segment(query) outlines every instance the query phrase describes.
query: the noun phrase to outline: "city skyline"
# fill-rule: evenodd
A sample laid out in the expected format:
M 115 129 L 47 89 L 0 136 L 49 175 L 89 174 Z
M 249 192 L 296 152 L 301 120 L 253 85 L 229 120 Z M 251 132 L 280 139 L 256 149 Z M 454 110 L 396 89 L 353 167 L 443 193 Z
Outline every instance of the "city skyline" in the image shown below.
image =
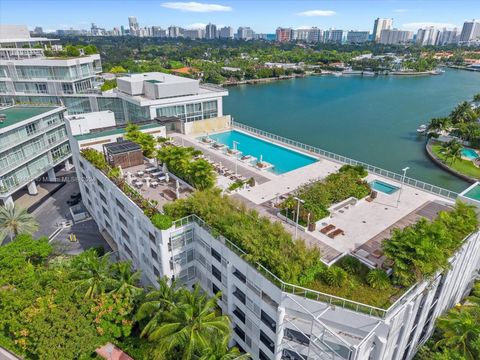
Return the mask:
M 462 26 L 463 22 L 471 19 L 472 15 L 480 12 L 480 3 L 467 0 L 455 2 L 456 10 L 451 12 L 451 2 L 414 1 L 364 1 L 358 2 L 348 1 L 336 2 L 300 1 L 296 2 L 286 1 L 260 1 L 256 2 L 246 1 L 167 2 L 163 1 L 121 1 L 121 7 L 111 1 L 95 2 L 96 11 L 92 12 L 90 7 L 85 7 L 85 2 L 73 1 L 62 3 L 58 1 L 15 1 L 5 0 L 0 6 L 0 22 L 6 24 L 26 24 L 32 30 L 37 26 L 42 26 L 45 32 L 52 32 L 59 29 L 89 29 L 92 22 L 107 29 L 128 25 L 128 16 L 136 16 L 140 26 L 159 26 L 166 28 L 172 24 L 189 29 L 204 28 L 209 22 L 220 26 L 249 26 L 257 32 L 274 33 L 277 26 L 301 29 L 310 27 L 333 28 L 348 30 L 367 30 L 371 33 L 373 20 L 378 17 L 393 18 L 395 29 L 415 30 L 429 26 L 453 28 Z M 28 13 L 15 11 L 20 6 L 30 9 Z M 69 13 L 66 18 L 65 11 Z

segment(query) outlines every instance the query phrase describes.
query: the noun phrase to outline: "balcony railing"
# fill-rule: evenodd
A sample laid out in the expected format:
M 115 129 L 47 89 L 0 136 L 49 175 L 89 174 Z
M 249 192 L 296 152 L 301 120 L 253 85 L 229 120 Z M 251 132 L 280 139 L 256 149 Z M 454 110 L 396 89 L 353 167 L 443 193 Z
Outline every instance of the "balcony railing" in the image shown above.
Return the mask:
M 403 177 L 403 175 L 387 170 L 353 159 L 328 151 L 290 139 L 248 126 L 238 122 L 232 121 L 232 126 L 245 131 L 287 146 L 329 159 L 341 164 L 360 165 L 364 167 L 368 172 L 392 179 L 399 182 L 403 182 L 408 185 L 421 190 L 450 199 L 457 199 L 458 193 L 433 185 L 408 177 Z
M 52 124 L 48 126 L 42 127 L 35 131 L 30 134 L 21 137 L 21 139 L 18 139 L 14 141 L 5 144 L 1 143 L 0 144 L 0 152 L 1 152 L 5 149 L 9 149 L 24 142 L 28 141 L 28 140 L 38 136 L 50 130 L 65 124 L 64 121 L 60 120 L 59 121 Z

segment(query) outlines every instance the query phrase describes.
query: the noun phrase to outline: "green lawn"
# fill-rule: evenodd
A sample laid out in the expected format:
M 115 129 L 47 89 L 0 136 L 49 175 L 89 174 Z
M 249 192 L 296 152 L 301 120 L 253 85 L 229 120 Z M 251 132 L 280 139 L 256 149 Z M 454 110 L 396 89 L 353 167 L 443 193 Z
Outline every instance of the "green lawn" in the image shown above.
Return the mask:
M 441 160 L 447 165 L 458 172 L 473 178 L 480 179 L 480 168 L 476 168 L 472 161 L 460 159 L 457 160 L 452 163 L 450 162 L 445 162 L 445 157 L 442 153 L 443 149 L 441 144 L 433 144 L 431 147 L 432 152 Z

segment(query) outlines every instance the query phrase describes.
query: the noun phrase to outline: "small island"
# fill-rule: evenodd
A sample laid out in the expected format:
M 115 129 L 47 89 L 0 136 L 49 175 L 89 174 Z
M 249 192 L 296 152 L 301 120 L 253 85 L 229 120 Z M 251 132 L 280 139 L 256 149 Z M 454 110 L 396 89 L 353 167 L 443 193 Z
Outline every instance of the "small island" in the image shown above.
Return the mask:
M 437 118 L 433 118 L 428 125 L 426 133 L 428 137 L 426 148 L 427 153 L 431 159 L 444 169 L 468 181 L 473 182 L 480 180 L 480 93 L 473 96 L 473 101 L 469 102 L 465 101 L 459 104 L 447 117 Z

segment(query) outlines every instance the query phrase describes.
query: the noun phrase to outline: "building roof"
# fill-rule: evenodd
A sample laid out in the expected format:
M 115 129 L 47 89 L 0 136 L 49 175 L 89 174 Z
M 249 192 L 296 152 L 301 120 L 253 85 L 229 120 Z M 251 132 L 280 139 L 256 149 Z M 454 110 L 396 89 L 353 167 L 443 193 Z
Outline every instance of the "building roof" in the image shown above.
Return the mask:
M 12 106 L 4 109 L 0 109 L 0 114 L 6 115 L 6 119 L 2 122 L 0 122 L 0 129 L 5 128 L 12 125 L 48 112 L 57 109 L 58 107 L 49 106 L 51 107 L 44 106 L 40 107 L 24 106 Z
M 114 135 L 117 134 L 121 134 L 125 133 L 125 127 L 117 127 L 115 128 L 110 128 L 100 131 L 92 131 L 92 132 L 80 135 L 75 135 L 74 138 L 78 141 L 101 137 Z M 161 126 L 162 125 L 157 122 L 151 122 L 151 123 L 139 126 L 139 130 L 144 130 Z
M 119 348 L 113 344 L 111 343 L 106 343 L 105 345 L 95 350 L 96 353 L 101 357 L 105 359 L 112 360 L 132 360 L 134 359 L 124 352 Z
M 104 147 L 107 152 L 111 154 L 121 154 L 136 151 L 141 151 L 141 147 L 136 143 L 131 141 L 120 141 L 113 143 L 105 144 Z

